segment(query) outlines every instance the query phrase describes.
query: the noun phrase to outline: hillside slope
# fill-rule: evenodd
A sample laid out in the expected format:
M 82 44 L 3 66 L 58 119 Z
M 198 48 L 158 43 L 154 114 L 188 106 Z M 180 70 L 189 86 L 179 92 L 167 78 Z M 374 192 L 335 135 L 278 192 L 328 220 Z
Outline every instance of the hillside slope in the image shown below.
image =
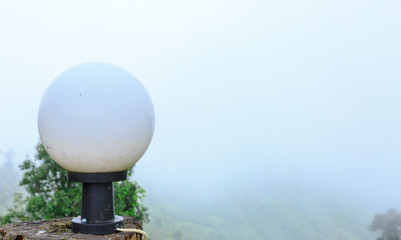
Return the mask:
M 190 196 L 176 197 L 166 194 L 156 194 L 154 190 L 148 191 L 147 203 L 151 218 L 151 222 L 145 225 L 145 229 L 153 240 L 161 239 L 166 240 L 189 240 L 206 239 L 233 240 L 237 239 L 286 240 L 374 240 L 376 236 L 366 229 L 374 214 L 366 210 L 356 204 L 336 199 L 326 194 L 294 188 L 266 188 L 262 189 L 255 189 L 228 194 L 222 198 L 211 201 L 205 200 L 191 200 Z

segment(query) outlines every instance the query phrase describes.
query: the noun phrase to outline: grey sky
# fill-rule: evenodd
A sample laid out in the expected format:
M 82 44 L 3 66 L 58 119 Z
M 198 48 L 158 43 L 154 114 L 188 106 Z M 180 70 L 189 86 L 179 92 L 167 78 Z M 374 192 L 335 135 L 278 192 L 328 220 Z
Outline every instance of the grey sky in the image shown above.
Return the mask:
M 14 148 L 16 160 L 21 161 L 27 153 L 32 155 L 38 138 L 36 117 L 40 99 L 48 84 L 61 72 L 74 65 L 89 61 L 101 61 L 119 65 L 134 74 L 147 88 L 154 102 L 156 114 L 156 129 L 153 142 L 142 160 L 137 164 L 136 177 L 145 184 L 156 184 L 189 188 L 229 188 L 234 185 L 287 181 L 319 185 L 327 188 L 340 189 L 363 199 L 381 193 L 384 208 L 391 206 L 401 208 L 401 195 L 394 192 L 401 184 L 401 67 L 401 5 L 399 1 L 346 0 L 232 1 L 224 0 L 204 1 L 156 1 L 0 1 L 0 150 Z

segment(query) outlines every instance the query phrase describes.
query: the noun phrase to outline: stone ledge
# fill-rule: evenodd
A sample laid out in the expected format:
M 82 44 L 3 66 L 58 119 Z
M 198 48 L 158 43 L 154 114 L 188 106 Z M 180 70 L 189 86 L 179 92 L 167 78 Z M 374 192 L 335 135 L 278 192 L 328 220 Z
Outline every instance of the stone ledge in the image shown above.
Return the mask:
M 142 240 L 141 235 L 136 233 L 130 233 L 122 232 L 106 235 L 75 234 L 71 230 L 71 222 L 72 218 L 64 218 L 60 219 L 55 219 L 44 221 L 21 222 L 17 223 L 8 224 L 0 226 L 0 240 L 50 240 L 58 239 L 62 240 L 66 239 L 77 240 L 81 239 L 86 240 L 135 240 Z M 124 227 L 127 228 L 143 229 L 141 223 L 134 218 L 129 216 L 124 218 Z

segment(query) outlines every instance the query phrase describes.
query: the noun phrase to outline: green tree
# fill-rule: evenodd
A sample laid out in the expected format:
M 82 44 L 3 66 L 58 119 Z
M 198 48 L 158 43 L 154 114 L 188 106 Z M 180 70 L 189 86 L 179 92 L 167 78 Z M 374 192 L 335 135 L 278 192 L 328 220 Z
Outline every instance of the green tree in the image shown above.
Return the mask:
M 376 239 L 379 240 L 401 240 L 401 213 L 394 209 L 391 209 L 386 212 L 388 213 L 380 214 L 376 214 L 369 228 L 372 231 L 380 231 L 382 232 L 381 236 Z
M 34 159 L 40 163 L 38 164 L 29 159 L 25 160 L 19 167 L 24 173 L 23 177 L 20 183 L 26 190 L 28 195 L 25 199 L 19 194 L 14 196 L 14 208 L 10 209 L 6 215 L 0 219 L 0 223 L 3 224 L 11 222 L 31 220 L 45 220 L 49 219 L 76 216 L 80 214 L 81 188 L 81 183 L 72 182 L 68 181 L 67 175 L 67 171 L 53 161 L 41 143 L 36 145 L 37 153 Z M 145 190 L 136 183 L 127 180 L 114 183 L 115 206 L 116 214 L 127 216 L 133 216 L 142 221 L 147 222 L 149 218 L 146 207 L 143 206 L 142 200 L 145 195 Z M 128 176 L 132 175 L 132 168 L 128 170 Z

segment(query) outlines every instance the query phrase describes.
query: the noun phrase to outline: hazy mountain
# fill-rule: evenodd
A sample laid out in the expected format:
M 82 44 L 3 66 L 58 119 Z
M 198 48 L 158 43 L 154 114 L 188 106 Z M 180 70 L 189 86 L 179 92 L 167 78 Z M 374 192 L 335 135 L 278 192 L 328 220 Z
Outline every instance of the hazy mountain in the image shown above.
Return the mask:
M 0 166 L 0 215 L 5 214 L 8 208 L 12 207 L 12 201 L 13 195 L 17 190 L 21 191 L 18 185 L 20 179 L 20 175 L 16 169 L 14 165 L 13 160 L 15 154 L 13 150 L 9 149 L 8 151 L 3 154 L 6 160 Z M 2 153 L 0 150 L 0 154 Z
M 151 220 L 145 227 L 152 239 L 176 240 L 205 239 L 228 239 L 233 240 L 238 239 L 301 240 L 374 240 L 376 235 L 368 231 L 367 226 L 373 218 L 374 213 L 357 204 L 330 193 L 308 190 L 298 187 L 287 187 L 285 188 L 272 188 L 250 189 L 243 191 L 233 192 L 217 200 L 210 201 L 192 199 L 183 192 L 181 197 L 165 194 L 161 194 L 149 189 L 147 199 Z

